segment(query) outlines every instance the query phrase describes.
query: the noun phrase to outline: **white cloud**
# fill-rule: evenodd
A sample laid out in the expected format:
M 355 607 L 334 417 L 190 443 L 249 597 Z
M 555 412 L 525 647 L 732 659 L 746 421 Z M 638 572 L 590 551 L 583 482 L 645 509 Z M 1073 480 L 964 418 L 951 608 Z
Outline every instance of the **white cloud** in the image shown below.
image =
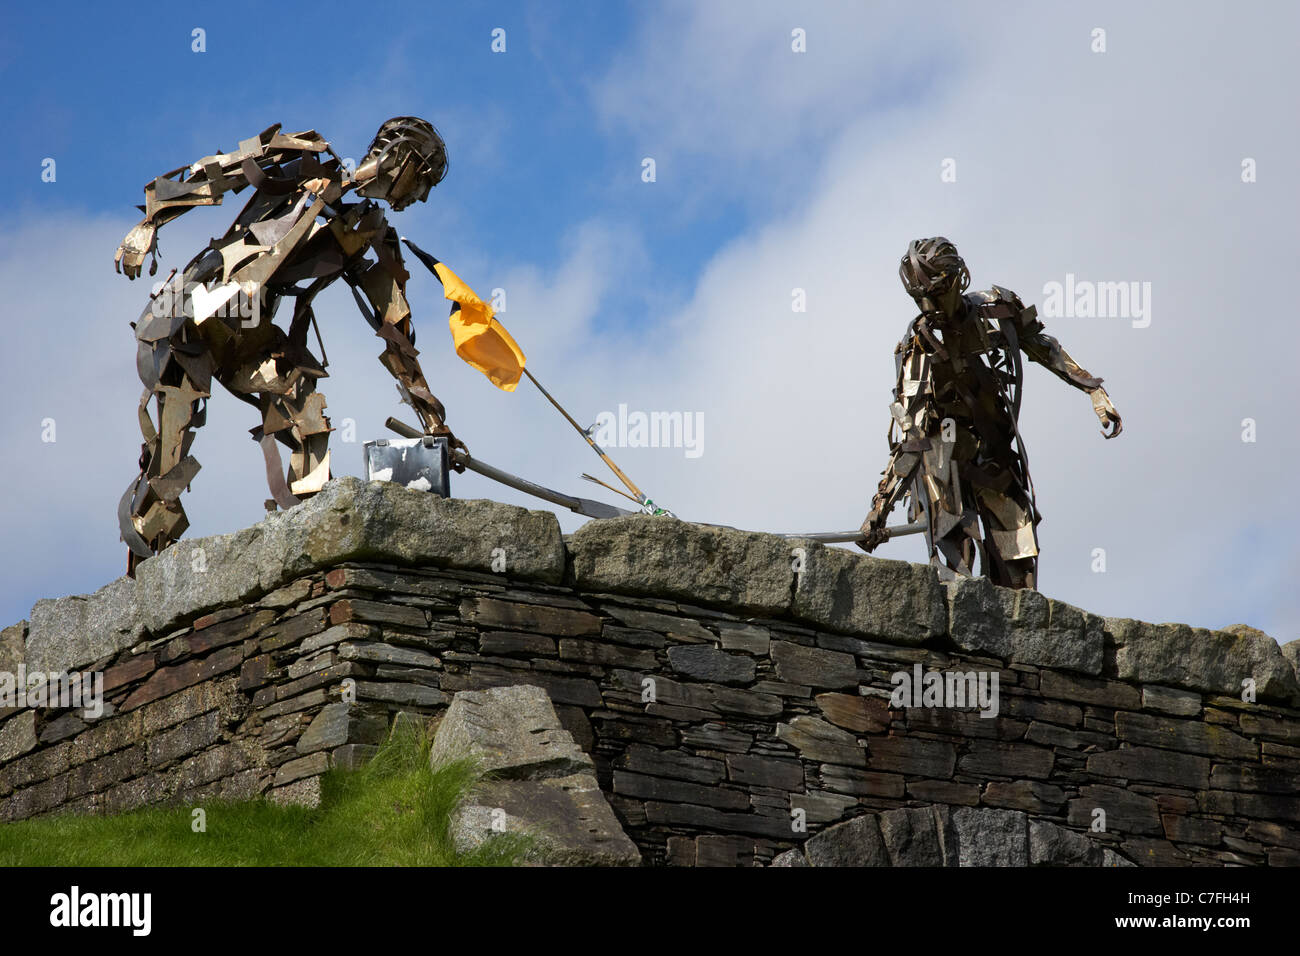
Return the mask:
M 944 232 L 964 249 L 979 288 L 997 281 L 1037 301 L 1044 283 L 1072 271 L 1084 279 L 1152 281 L 1154 322 L 1140 331 L 1119 320 L 1057 320 L 1048 325 L 1082 364 L 1105 378 L 1127 424 L 1121 439 L 1103 443 L 1086 398 L 1036 367 L 1030 369 L 1023 423 L 1042 507 L 1043 589 L 1096 611 L 1223 626 L 1243 617 L 1289 640 L 1300 625 L 1277 568 L 1293 564 L 1297 551 L 1285 519 L 1297 449 L 1275 386 L 1288 378 L 1299 336 L 1277 306 L 1285 285 L 1264 278 L 1275 255 L 1288 275 L 1296 185 L 1284 168 L 1298 145 L 1278 67 L 1294 74 L 1286 48 L 1295 13 L 1262 35 L 1257 22 L 1213 10 L 1182 8 L 1178 11 L 1113 8 L 1078 14 L 1038 7 L 979 9 L 980 30 L 953 51 L 969 67 L 906 110 L 853 109 L 854 90 L 824 108 L 848 107 L 824 164 L 789 213 L 723 249 L 708 265 L 676 325 L 681 348 L 661 360 L 673 383 L 624 382 L 618 392 L 703 409 L 711 423 L 708 454 L 699 462 L 678 462 L 661 453 L 624 452 L 635 474 L 647 469 L 661 495 L 696 517 L 771 529 L 852 526 L 862 517 L 882 464 L 892 346 L 911 312 L 894 273 L 906 240 Z M 761 77 L 662 69 L 662 50 L 696 44 L 670 20 L 659 20 L 642 59 L 615 72 L 611 97 L 653 86 L 651 106 L 701 96 L 662 135 L 740 163 L 767 128 L 801 128 L 800 105 L 754 112 L 723 109 L 753 93 L 744 83 Z M 1241 157 L 1256 155 L 1272 175 L 1250 186 L 1238 181 Z M 784 28 L 782 15 L 747 17 L 745 36 Z M 1090 30 L 1099 21 L 1109 28 L 1109 53 L 1089 52 Z M 1240 442 L 1240 419 L 1267 420 L 1255 445 Z M 808 289 L 809 314 L 790 313 L 790 286 Z M 916 540 L 890 544 L 881 554 L 917 557 L 920 545 Z M 1093 547 L 1108 549 L 1108 574 L 1088 571 Z M 958 183 L 939 182 L 940 161 L 957 159 Z M 842 63 L 823 68 L 847 82 Z
M 1153 324 L 1138 330 L 1120 320 L 1049 319 L 1049 331 L 1106 383 L 1126 423 L 1123 437 L 1103 442 L 1086 396 L 1031 366 L 1022 421 L 1043 512 L 1043 590 L 1099 613 L 1220 626 L 1244 619 L 1286 641 L 1300 632 L 1300 608 L 1286 579 L 1300 563 L 1289 522 L 1291 477 L 1300 463 L 1286 395 L 1300 338 L 1287 312 L 1298 188 L 1286 165 L 1299 146 L 1290 116 L 1296 11 L 1272 10 L 1269 27 L 1217 8 L 939 8 L 940 34 L 902 8 L 817 8 L 794 25 L 782 8 L 704 4 L 647 17 L 640 40 L 595 94 L 608 128 L 677 157 L 690 174 L 663 202 L 692 204 L 729 194 L 768 212 L 758 224 L 704 262 L 694 286 L 655 269 L 656 251 L 633 225 L 599 218 L 564 238 L 562 264 L 552 270 L 508 259 L 467 261 L 432 247 L 484 295 L 499 284 L 509 292 L 506 320 L 542 380 L 584 424 L 623 401 L 634 409 L 704 413 L 706 454 L 695 460 L 674 449 L 610 449 L 615 459 L 653 496 L 686 518 L 782 532 L 849 528 L 861 521 L 883 464 L 893 346 L 912 312 L 895 272 L 907 240 L 942 232 L 958 243 L 980 288 L 1001 284 L 1039 302 L 1044 282 L 1065 277 L 1153 282 Z M 135 468 L 135 379 L 129 328 L 145 292 L 104 270 L 127 221 L 63 219 L 26 229 L 7 244 L 0 264 L 21 346 L 0 359 L 13 403 L 1 422 L 13 466 L 4 477 L 3 525 L 10 540 L 8 618 L 19 618 L 36 597 L 97 587 L 122 568 L 112 507 Z M 417 271 L 412 290 L 425 371 L 457 431 L 480 457 L 550 486 L 611 499 L 575 476 L 601 466 L 527 382 L 513 396 L 498 392 L 450 353 L 439 289 Z M 187 502 L 195 535 L 228 531 L 256 520 L 265 493 L 249 408 L 220 393 L 194 449 L 204 467 Z M 373 336 L 342 289 L 325 294 L 319 310 L 333 375 L 322 384 L 334 422 L 355 417 L 359 440 L 377 436 L 396 399 Z M 456 494 L 538 504 L 474 476 L 455 478 Z M 810 47 L 792 80 L 785 61 L 790 26 L 807 25 Z M 164 249 L 196 250 L 207 235 L 190 224 L 170 226 Z M 336 472 L 360 473 L 360 445 L 335 444 Z M 611 329 L 607 315 L 645 304 L 644 326 Z M 58 448 L 39 446 L 39 419 L 59 418 Z M 919 540 L 886 544 L 880 555 L 919 559 Z M 1089 53 L 1089 31 L 1106 25 L 1109 53 Z M 1241 157 L 1258 158 L 1260 182 L 1239 182 Z M 1089 572 L 1092 548 L 1107 548 L 1109 573 Z M 1258 443 L 1238 440 L 1243 417 L 1259 420 Z M 807 289 L 808 313 L 790 312 L 792 287 Z M 957 159 L 958 182 L 939 182 L 944 157 Z M 48 295 L 43 284 L 78 290 L 76 298 Z M 61 393 L 59 375 L 86 385 Z

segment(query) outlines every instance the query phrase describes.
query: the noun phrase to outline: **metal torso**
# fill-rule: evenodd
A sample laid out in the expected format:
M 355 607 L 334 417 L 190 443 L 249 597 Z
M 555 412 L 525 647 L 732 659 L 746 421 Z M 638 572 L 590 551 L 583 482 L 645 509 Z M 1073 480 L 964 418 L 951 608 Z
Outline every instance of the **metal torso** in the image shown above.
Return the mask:
M 965 312 L 955 318 L 939 315 L 916 316 L 897 350 L 899 378 L 895 392 L 896 399 L 912 394 L 925 395 L 927 433 L 937 433 L 945 418 L 956 424 L 962 444 L 960 459 L 986 460 L 1006 451 L 1015 432 L 1012 426 L 1018 414 L 1017 392 L 1020 386 L 1017 361 L 1001 329 L 981 312 L 981 308 L 998 301 L 995 293 L 977 292 L 964 297 Z
M 1018 344 L 1009 317 L 1019 312 L 1019 299 L 996 286 L 992 291 L 966 294 L 960 314 L 925 313 L 914 318 L 895 352 L 897 374 L 890 432 L 894 471 L 905 485 L 910 502 L 910 517 L 928 522 L 932 563 L 941 556 L 951 570 L 971 575 L 977 554 L 985 566 L 1030 561 L 1038 555 L 1034 527 L 1038 519 L 1017 421 L 1022 380 Z

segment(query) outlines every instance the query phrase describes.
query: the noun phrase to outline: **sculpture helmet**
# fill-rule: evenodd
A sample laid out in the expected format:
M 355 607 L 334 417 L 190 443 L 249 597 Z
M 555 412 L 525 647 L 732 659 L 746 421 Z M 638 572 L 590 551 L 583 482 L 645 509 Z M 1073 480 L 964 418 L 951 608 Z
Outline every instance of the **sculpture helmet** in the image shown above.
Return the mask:
M 425 200 L 430 189 L 445 177 L 448 163 L 445 143 L 433 125 L 419 117 L 403 116 L 390 119 L 382 124 L 371 143 L 361 168 L 372 174 L 358 191 L 361 196 L 386 200 L 394 210 L 401 210 L 413 202 Z
M 970 281 L 970 276 L 964 261 L 950 241 L 942 236 L 912 241 L 900 263 L 899 275 L 906 290 L 914 299 L 928 298 L 936 302 L 954 291 L 958 295 L 964 292 Z

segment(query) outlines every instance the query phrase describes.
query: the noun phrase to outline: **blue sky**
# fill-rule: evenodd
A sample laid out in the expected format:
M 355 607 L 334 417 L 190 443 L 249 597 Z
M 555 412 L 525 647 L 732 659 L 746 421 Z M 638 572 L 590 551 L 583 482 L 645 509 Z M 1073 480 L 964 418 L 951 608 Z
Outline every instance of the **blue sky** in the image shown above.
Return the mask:
M 8 295 L 8 339 L 0 359 L 0 444 L 9 465 L 0 476 L 1 623 L 23 619 L 37 598 L 96 590 L 124 569 L 113 510 L 139 455 L 132 321 L 149 288 L 112 274 L 111 258 L 149 179 L 280 123 L 288 130 L 317 128 L 343 157 L 359 158 L 382 119 L 407 112 L 433 120 L 447 140 L 451 171 L 426 203 L 391 216 L 400 231 L 445 261 L 481 293 L 506 289 L 504 321 L 529 355 L 530 367 L 584 422 L 621 405 L 702 416 L 705 453 L 690 459 L 679 449 L 610 449 L 636 480 L 683 517 L 775 532 L 840 529 L 859 524 L 883 466 L 893 347 L 912 312 L 895 274 L 908 239 L 943 233 L 958 243 L 980 289 L 996 282 L 1041 305 L 1045 284 L 1065 278 L 1153 283 L 1153 322 L 1141 329 L 1121 318 L 1049 318 L 1049 331 L 1106 384 L 1125 421 L 1125 435 L 1104 443 L 1086 397 L 1031 367 L 1022 422 L 1043 513 L 1041 589 L 1097 613 L 1216 626 L 1251 622 L 1284 641 L 1300 637 L 1300 598 L 1291 582 L 1300 567 L 1290 491 L 1300 455 L 1286 395 L 1300 334 L 1276 303 L 1297 241 L 1294 113 L 1296 9 L 1288 4 L 941 4 L 933 21 L 920 22 L 905 2 L 492 3 L 221 4 L 222 15 L 170 5 L 55 4 L 14 9 L 0 38 L 0 95 L 11 146 L 0 154 L 0 276 Z M 437 283 L 416 273 L 410 287 L 425 372 L 457 432 L 482 459 L 578 494 L 596 460 L 528 385 L 506 396 L 453 357 Z M 335 426 L 355 422 L 355 442 L 335 433 L 335 474 L 360 474 L 360 441 L 381 436 L 384 416 L 401 413 L 375 341 L 344 291 L 329 290 L 317 308 L 332 369 L 323 386 Z M 230 532 L 258 520 L 266 489 L 246 407 L 218 391 L 193 451 L 204 467 L 186 500 L 194 536 Z M 161 273 L 183 264 L 237 213 L 241 199 L 193 211 L 161 232 Z M 473 475 L 453 492 L 541 506 Z M 919 541 L 891 542 L 880 555 L 918 561 Z M 1240 181 L 1245 157 L 1258 162 L 1258 182 Z M 792 313 L 793 288 L 806 290 L 808 312 Z M 506 53 L 490 51 L 494 28 L 506 30 Z M 205 29 L 206 53 L 191 52 L 193 28 Z M 1258 422 L 1258 441 L 1240 440 L 1246 417 Z M 56 182 L 40 180 L 45 157 L 57 160 Z M 791 50 L 791 30 L 805 30 L 806 53 Z M 643 158 L 656 160 L 656 182 L 642 182 Z M 57 442 L 40 441 L 44 420 L 57 422 Z M 1094 549 L 1107 551 L 1107 572 L 1092 570 Z M 951 158 L 957 181 L 939 176 Z
M 345 156 L 362 156 L 377 123 L 390 115 L 413 114 L 430 118 L 448 141 L 451 172 L 433 202 L 452 205 L 458 230 L 454 250 L 434 235 L 422 239 L 442 256 L 513 255 L 545 267 L 558 261 L 555 239 L 599 209 L 606 218 L 632 220 L 644 231 L 653 267 L 688 276 L 717 247 L 751 221 L 750 209 L 768 207 L 780 198 L 738 191 L 683 210 L 640 187 L 639 164 L 648 146 L 631 129 L 593 115 L 591 91 L 629 43 L 639 18 L 634 6 L 592 1 L 571 3 L 451 3 L 312 4 L 309 13 L 290 4 L 236 3 L 222 6 L 224 19 L 141 5 L 61 4 L 24 6 L 10 21 L 0 52 L 7 80 L 0 101 L 20 135 L 0 159 L 6 212 L 38 216 L 53 205 L 79 211 L 116 213 L 140 199 L 144 181 L 281 122 L 286 130 L 317 128 Z M 28 173 L 48 155 L 59 159 L 57 193 Z M 792 154 L 791 178 L 803 174 L 816 157 Z M 491 52 L 492 30 L 506 30 L 506 52 Z M 191 30 L 205 29 L 206 53 L 192 51 Z

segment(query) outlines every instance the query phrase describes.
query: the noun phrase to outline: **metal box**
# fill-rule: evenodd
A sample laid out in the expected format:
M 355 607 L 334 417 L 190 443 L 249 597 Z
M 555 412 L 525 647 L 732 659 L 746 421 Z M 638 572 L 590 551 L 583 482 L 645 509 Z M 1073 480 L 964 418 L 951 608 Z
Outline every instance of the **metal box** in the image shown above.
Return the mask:
M 384 439 L 365 442 L 363 446 L 367 478 L 371 480 L 391 481 L 415 490 L 429 491 L 442 497 L 449 497 L 449 451 L 446 437 L 426 436 L 418 438 Z

